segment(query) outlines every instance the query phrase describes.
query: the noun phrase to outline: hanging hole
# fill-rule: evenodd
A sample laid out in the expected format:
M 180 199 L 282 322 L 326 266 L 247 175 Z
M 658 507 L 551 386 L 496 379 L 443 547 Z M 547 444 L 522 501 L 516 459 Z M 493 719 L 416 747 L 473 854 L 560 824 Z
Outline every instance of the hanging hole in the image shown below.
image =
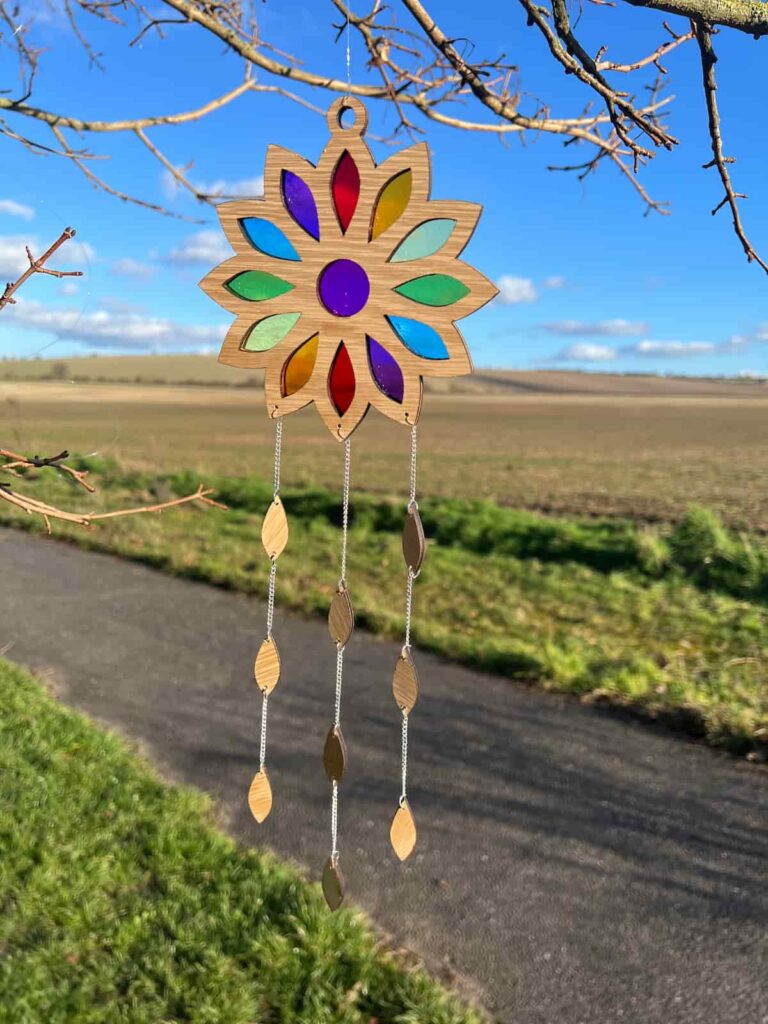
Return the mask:
M 354 128 L 357 120 L 357 113 L 355 109 L 350 106 L 342 105 L 339 110 L 337 117 L 337 122 L 340 128 L 344 130 L 350 130 Z
M 365 132 L 368 120 L 368 113 L 362 102 L 355 97 L 347 96 L 338 99 L 331 105 L 327 113 L 327 121 L 329 128 L 332 133 L 340 132 L 361 135 Z

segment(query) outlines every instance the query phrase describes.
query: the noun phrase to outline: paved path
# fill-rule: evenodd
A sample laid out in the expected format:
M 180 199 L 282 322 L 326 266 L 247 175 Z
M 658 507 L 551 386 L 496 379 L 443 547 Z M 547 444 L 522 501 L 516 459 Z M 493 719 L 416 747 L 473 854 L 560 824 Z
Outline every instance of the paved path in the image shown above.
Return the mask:
M 482 1000 L 504 1024 L 765 1024 L 768 1020 L 768 774 L 659 732 L 421 655 L 422 699 L 412 721 L 411 798 L 419 827 L 418 852 L 401 868 L 388 850 L 388 824 L 398 792 L 399 724 L 390 696 L 390 677 L 398 647 L 358 633 L 348 650 L 343 718 L 351 763 L 341 800 L 342 860 L 350 896 L 368 909 L 379 924 Z M 257 760 L 258 700 L 249 671 L 264 619 L 261 604 L 241 596 L 171 578 L 133 564 L 1 530 L 0 649 L 9 644 L 8 656 L 44 674 L 64 699 L 136 738 L 167 774 L 206 789 L 222 803 L 233 833 L 247 843 L 265 843 L 303 863 L 316 878 L 328 850 L 328 787 L 319 761 L 332 709 L 333 654 L 324 623 L 278 616 L 276 628 L 285 674 L 271 706 L 269 758 L 277 806 L 261 829 L 251 819 L 243 799 Z

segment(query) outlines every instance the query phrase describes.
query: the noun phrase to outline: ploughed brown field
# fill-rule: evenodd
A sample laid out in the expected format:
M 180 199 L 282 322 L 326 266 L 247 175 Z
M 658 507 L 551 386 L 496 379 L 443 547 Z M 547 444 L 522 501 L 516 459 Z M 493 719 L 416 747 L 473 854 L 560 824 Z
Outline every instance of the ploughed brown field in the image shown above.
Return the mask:
M 419 488 L 422 493 L 490 498 L 505 504 L 572 514 L 620 514 L 645 519 L 672 519 L 694 501 L 716 507 L 733 523 L 768 530 L 768 383 L 553 372 L 479 372 L 472 378 L 429 386 L 420 428 Z M 0 434 L 4 444 L 28 452 L 48 454 L 64 446 L 75 453 L 101 452 L 126 466 L 163 471 L 184 467 L 207 473 L 271 475 L 273 437 L 255 375 L 218 365 L 212 356 L 71 358 L 65 361 L 0 362 Z M 409 432 L 371 413 L 353 440 L 353 486 L 375 492 L 401 493 L 406 484 Z M 285 483 L 338 485 L 341 469 L 341 449 L 331 441 L 311 407 L 286 420 L 283 471 Z

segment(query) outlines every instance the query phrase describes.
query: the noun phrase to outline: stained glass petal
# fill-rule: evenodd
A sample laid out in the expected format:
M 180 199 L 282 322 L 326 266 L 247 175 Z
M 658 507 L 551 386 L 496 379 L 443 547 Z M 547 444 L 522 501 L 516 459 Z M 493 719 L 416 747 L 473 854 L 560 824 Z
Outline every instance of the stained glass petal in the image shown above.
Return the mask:
M 237 275 L 226 283 L 226 287 L 229 291 L 242 298 L 251 301 L 264 301 L 281 295 L 293 289 L 294 285 L 289 282 L 269 273 L 260 271 L 246 271 Z
M 354 214 L 358 203 L 360 190 L 360 175 L 356 164 L 349 152 L 345 150 L 340 159 L 333 174 L 332 187 L 332 194 L 334 205 L 342 232 L 346 232 Z
M 319 335 L 315 334 L 296 349 L 286 362 L 283 369 L 282 386 L 282 394 L 286 397 L 294 394 L 302 388 L 311 378 L 315 365 L 318 349 Z
M 428 359 L 449 359 L 449 353 L 442 339 L 436 330 L 423 322 L 399 316 L 387 316 L 386 318 L 398 337 L 407 348 L 418 356 Z
M 437 218 L 425 222 L 419 225 L 404 238 L 397 247 L 390 258 L 390 262 L 407 262 L 427 257 L 439 251 L 448 240 L 457 224 L 456 220 L 445 218 Z
M 293 313 L 277 314 L 267 317 L 254 324 L 246 337 L 242 347 L 247 351 L 267 351 L 279 343 L 290 331 L 300 319 L 301 313 Z
M 367 336 L 367 343 L 369 363 L 373 379 L 382 393 L 396 402 L 402 405 L 404 394 L 404 383 L 402 371 L 392 355 L 372 337 Z
M 403 213 L 407 207 L 410 200 L 412 188 L 412 173 L 410 169 L 406 169 L 390 179 L 382 189 L 376 204 L 371 230 L 371 238 L 375 239 L 392 225 Z
M 293 172 L 288 170 L 282 170 L 282 192 L 285 205 L 293 219 L 309 234 L 318 241 L 320 237 L 319 222 L 316 204 L 310 188 L 303 179 Z
M 329 376 L 329 391 L 332 402 L 339 415 L 343 416 L 351 405 L 355 394 L 356 384 L 354 370 L 345 344 L 341 342 L 333 362 Z
M 256 249 L 264 254 L 274 258 L 291 261 L 300 261 L 300 257 L 294 246 L 280 229 L 270 221 L 264 218 L 249 217 L 241 219 L 239 223 L 247 239 Z
M 431 274 L 416 278 L 399 285 L 394 290 L 400 294 L 420 304 L 437 307 L 451 305 L 468 295 L 470 289 L 459 280 L 451 276 L 442 274 Z

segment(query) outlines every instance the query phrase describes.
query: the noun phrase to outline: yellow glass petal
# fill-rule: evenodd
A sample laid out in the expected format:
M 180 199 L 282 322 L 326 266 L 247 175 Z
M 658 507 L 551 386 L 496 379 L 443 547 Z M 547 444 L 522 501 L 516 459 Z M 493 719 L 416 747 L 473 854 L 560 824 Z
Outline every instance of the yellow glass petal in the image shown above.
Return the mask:
M 386 230 L 403 214 L 410 200 L 412 188 L 412 171 L 408 169 L 394 176 L 384 187 L 379 196 L 374 213 L 371 231 L 371 238 L 375 239 Z
M 308 382 L 312 375 L 316 361 L 319 341 L 319 335 L 315 334 L 301 345 L 289 358 L 284 365 L 282 385 L 282 392 L 285 397 L 292 395 L 298 391 Z

